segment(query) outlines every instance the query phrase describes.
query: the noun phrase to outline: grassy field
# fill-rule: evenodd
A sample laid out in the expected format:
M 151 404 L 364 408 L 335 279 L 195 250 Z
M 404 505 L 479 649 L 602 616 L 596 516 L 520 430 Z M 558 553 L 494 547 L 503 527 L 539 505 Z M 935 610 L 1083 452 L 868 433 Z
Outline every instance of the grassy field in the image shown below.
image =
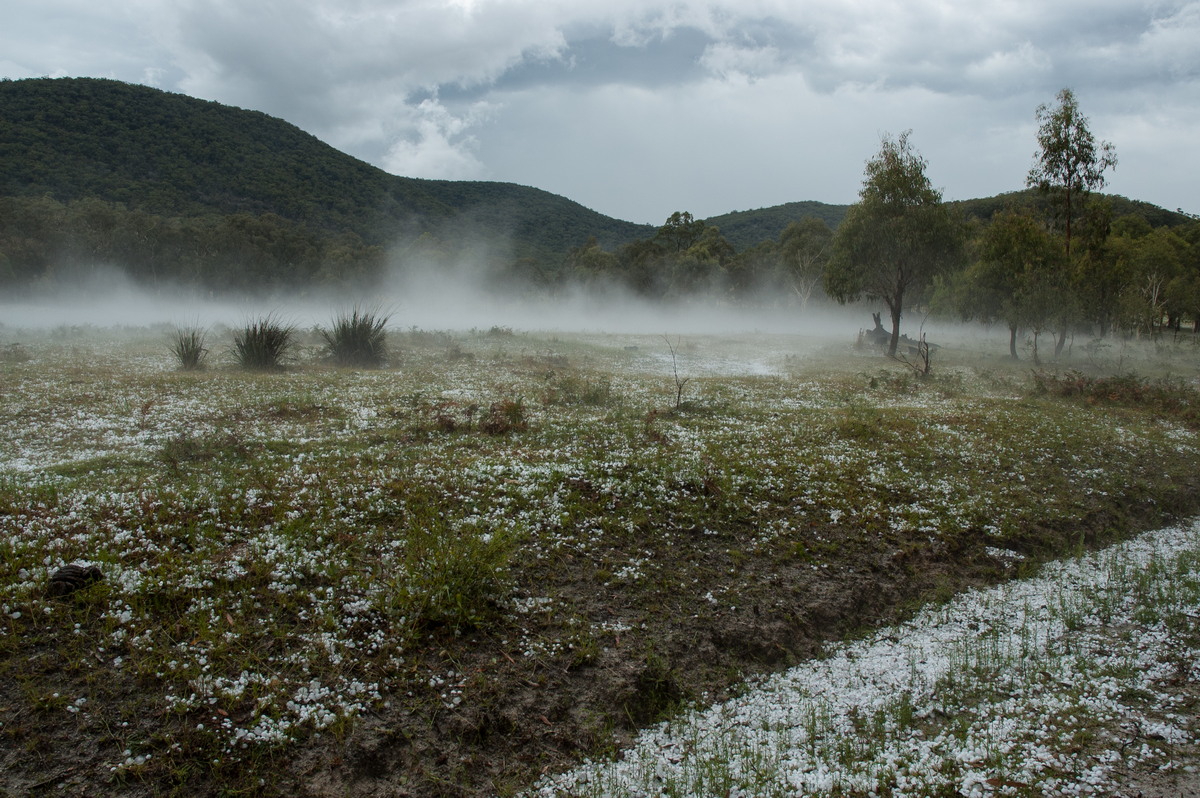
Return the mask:
M 1025 573 L 1042 560 L 1112 542 L 1200 510 L 1199 350 L 1193 342 L 1086 352 L 1048 372 L 972 352 L 939 351 L 929 378 L 852 344 L 763 335 L 681 337 L 525 334 L 502 328 L 464 333 L 391 331 L 387 368 L 337 369 L 323 356 L 321 335 L 299 331 L 287 369 L 249 372 L 230 365 L 230 331 L 210 331 L 208 368 L 180 371 L 167 329 L 59 330 L 41 333 L 0 330 L 0 608 L 0 787 L 15 794 L 212 795 L 506 795 L 628 743 L 638 728 L 738 692 L 747 677 L 804 661 L 826 642 L 909 617 L 926 603 Z M 105 578 L 64 598 L 47 596 L 49 576 L 68 562 L 97 566 Z

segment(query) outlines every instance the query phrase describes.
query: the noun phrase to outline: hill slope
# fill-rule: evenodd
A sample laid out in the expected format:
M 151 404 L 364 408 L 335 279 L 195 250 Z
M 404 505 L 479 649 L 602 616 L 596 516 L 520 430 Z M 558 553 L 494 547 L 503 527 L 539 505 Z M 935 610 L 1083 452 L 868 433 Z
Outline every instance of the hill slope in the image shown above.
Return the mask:
M 705 220 L 707 224 L 717 226 L 725 238 L 739 250 L 754 246 L 765 240 L 777 240 L 788 224 L 806 217 L 822 218 L 831 228 L 837 228 L 849 207 L 845 205 L 832 205 L 814 201 L 801 201 L 753 210 L 728 213 Z
M 421 180 L 394 176 L 339 151 L 288 123 L 264 114 L 112 80 L 79 78 L 0 81 L 0 196 L 49 196 L 64 202 L 87 198 L 122 203 L 131 209 L 166 216 L 268 212 L 324 232 L 352 231 L 369 243 L 383 243 L 471 219 L 481 234 L 510 236 L 518 253 L 562 252 L 595 236 L 608 247 L 646 235 L 647 227 L 606 217 L 569 200 L 537 189 L 504 183 Z

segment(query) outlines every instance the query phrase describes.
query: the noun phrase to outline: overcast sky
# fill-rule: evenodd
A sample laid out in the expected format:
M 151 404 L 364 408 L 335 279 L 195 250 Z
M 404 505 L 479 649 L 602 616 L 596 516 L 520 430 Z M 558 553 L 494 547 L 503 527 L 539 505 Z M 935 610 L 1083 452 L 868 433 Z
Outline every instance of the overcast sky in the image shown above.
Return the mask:
M 881 134 L 913 130 L 911 140 L 929 162 L 928 174 L 949 200 L 973 198 L 1022 188 L 1036 149 L 1034 108 L 1072 87 L 1096 137 L 1114 143 L 1119 160 L 1106 191 L 1200 213 L 1200 1 L 1010 0 L 976 3 L 923 0 L 730 0 L 723 2 L 636 0 L 124 0 L 5 0 L 0 35 L 0 75 L 11 78 L 54 76 L 109 77 L 260 111 L 288 120 L 337 148 L 399 175 L 506 181 L 542 188 L 619 219 L 660 224 L 676 209 L 704 217 L 800 200 L 855 202 L 865 161 L 878 151 Z

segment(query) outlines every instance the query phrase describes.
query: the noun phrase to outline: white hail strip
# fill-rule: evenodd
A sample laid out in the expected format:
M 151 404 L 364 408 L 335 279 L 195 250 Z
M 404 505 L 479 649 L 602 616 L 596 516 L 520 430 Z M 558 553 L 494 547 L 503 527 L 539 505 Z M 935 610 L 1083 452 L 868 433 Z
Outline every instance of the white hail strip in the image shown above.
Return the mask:
M 1175 699 L 1157 686 L 1183 666 L 1187 679 L 1200 677 L 1200 653 L 1169 633 L 1162 618 L 1198 616 L 1196 557 L 1181 562 L 1182 555 L 1200 551 L 1200 519 L 1188 525 L 1160 530 L 1085 557 L 1049 564 L 1034 578 L 962 594 L 948 604 L 927 609 L 906 624 L 881 630 L 864 640 L 830 646 L 825 657 L 763 680 L 742 696 L 646 730 L 618 762 L 593 762 L 541 783 L 533 795 L 645 796 L 878 794 L 921 796 L 949 789 L 961 795 L 1013 794 L 1032 783 L 1057 795 L 1102 793 L 1116 767 L 1144 762 L 1173 767 L 1149 741 L 1188 742 L 1187 719 L 1170 711 Z M 1082 729 L 1093 735 L 1129 733 L 1082 751 L 1071 750 L 1072 734 Z M 1143 703 L 1124 701 L 1126 695 L 1143 695 Z

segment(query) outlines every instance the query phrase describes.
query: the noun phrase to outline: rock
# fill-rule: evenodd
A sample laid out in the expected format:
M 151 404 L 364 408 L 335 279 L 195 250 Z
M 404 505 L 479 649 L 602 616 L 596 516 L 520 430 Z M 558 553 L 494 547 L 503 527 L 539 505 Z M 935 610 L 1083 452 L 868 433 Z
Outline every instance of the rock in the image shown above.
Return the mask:
M 47 596 L 52 597 L 66 596 L 95 582 L 103 579 L 103 574 L 97 566 L 85 566 L 70 564 L 59 569 L 50 577 L 47 589 Z

